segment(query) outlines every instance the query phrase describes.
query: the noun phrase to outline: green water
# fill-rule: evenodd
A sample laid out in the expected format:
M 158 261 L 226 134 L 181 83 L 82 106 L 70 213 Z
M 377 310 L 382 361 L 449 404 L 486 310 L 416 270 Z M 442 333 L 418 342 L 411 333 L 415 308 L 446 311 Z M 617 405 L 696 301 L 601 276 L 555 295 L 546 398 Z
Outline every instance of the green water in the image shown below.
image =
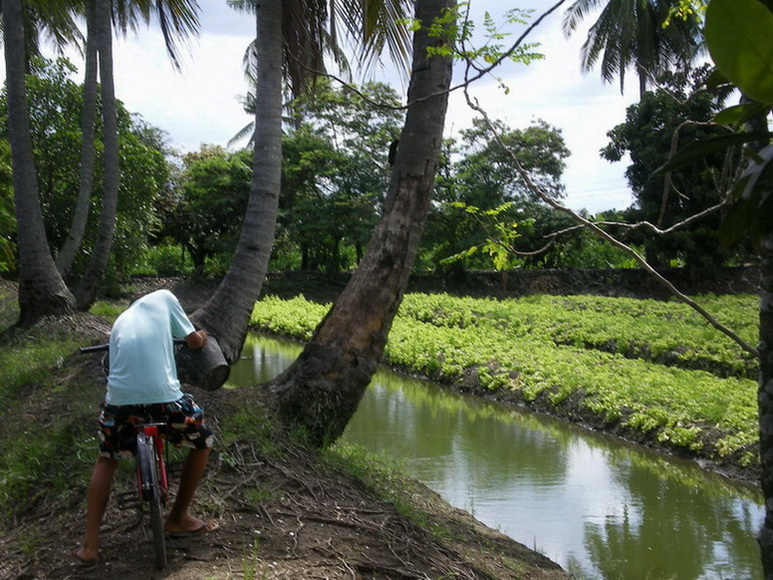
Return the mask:
M 762 498 L 757 491 L 708 474 L 690 462 L 677 461 L 555 420 L 444 391 L 432 383 L 379 371 L 343 437 L 372 451 L 385 452 L 399 460 L 407 473 L 441 494 L 448 502 L 474 514 L 477 519 L 551 558 L 579 578 L 625 579 L 762 579 L 755 534 L 763 519 Z M 267 381 L 286 367 L 301 350 L 298 345 L 255 336 L 249 338 L 243 354 L 247 358 L 233 367 L 229 384 L 249 385 Z

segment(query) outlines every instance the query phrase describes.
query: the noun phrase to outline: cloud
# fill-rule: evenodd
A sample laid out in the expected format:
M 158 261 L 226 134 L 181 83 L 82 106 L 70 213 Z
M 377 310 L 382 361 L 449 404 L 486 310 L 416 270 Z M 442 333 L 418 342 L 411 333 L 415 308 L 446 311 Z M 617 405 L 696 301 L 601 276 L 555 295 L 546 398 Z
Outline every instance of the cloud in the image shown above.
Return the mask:
M 138 112 L 150 123 L 168 132 L 174 145 L 184 151 L 197 150 L 202 143 L 225 145 L 250 119 L 243 109 L 239 97 L 245 95 L 248 89 L 241 65 L 243 55 L 249 40 L 237 35 L 206 34 L 200 39 L 182 59 L 182 71 L 174 70 L 168 58 L 159 34 L 141 41 L 118 41 L 114 50 L 116 93 L 130 111 Z
M 502 120 L 512 128 L 524 128 L 539 118 L 560 130 L 571 153 L 564 175 L 567 193 L 566 204 L 576 210 L 584 208 L 593 213 L 607 209 L 624 209 L 633 202 L 624 174 L 628 159 L 612 164 L 600 157 L 599 150 L 608 143 L 607 132 L 625 120 L 626 107 L 635 101 L 634 93 L 621 94 L 619 84 L 603 84 L 597 72 L 582 73 L 580 69 L 580 49 L 585 36 L 584 29 L 567 38 L 562 31 L 560 16 L 554 15 L 538 28 L 528 42 L 539 42 L 541 46 L 535 49 L 546 57 L 528 64 L 506 63 L 492 76 L 477 82 L 468 90 L 490 117 Z M 452 95 L 446 130 L 456 131 L 469 125 L 475 113 L 466 105 L 463 94 Z

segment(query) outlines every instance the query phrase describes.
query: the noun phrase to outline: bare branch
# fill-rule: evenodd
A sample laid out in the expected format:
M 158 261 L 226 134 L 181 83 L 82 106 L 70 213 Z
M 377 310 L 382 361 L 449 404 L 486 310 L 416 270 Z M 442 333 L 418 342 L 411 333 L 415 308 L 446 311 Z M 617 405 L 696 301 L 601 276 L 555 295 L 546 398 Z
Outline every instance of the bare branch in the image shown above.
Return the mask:
M 646 221 L 632 223 L 608 221 L 593 222 L 599 225 L 617 226 L 628 230 L 647 229 L 653 233 L 659 235 L 664 235 L 672 233 L 689 225 L 728 206 L 731 200 L 727 199 L 723 199 L 720 203 L 705 209 L 684 219 L 684 220 L 664 229 Z
M 543 201 L 555 209 L 569 215 L 575 220 L 614 246 L 622 250 L 634 258 L 639 265 L 667 289 L 675 297 L 692 308 L 716 329 L 730 338 L 745 350 L 758 358 L 759 354 L 757 349 L 745 341 L 732 330 L 722 324 L 699 304 L 676 288 L 673 284 L 656 271 L 641 255 L 632 248 L 619 240 L 594 223 L 559 203 L 544 193 L 540 188 L 536 186 L 511 150 L 507 148 L 486 112 L 470 97 L 469 92 L 464 90 L 468 105 L 482 116 L 492 132 L 494 138 L 507 154 L 529 189 Z M 722 207 L 726 202 L 697 214 L 703 216 Z M 648 223 L 652 228 L 664 233 L 672 231 L 675 226 L 666 230 L 660 230 Z M 683 226 L 687 222 L 694 221 L 694 216 L 677 225 Z

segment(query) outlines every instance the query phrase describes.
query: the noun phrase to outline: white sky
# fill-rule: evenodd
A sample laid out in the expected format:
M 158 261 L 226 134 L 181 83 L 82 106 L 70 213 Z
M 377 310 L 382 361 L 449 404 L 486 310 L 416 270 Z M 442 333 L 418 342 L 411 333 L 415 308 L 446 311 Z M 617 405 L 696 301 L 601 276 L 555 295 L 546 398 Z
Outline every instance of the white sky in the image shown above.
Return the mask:
M 609 142 L 605 133 L 625 119 L 625 108 L 637 98 L 635 82 L 621 96 L 619 84 L 603 84 L 597 71 L 584 75 L 580 72 L 580 47 L 585 35 L 584 28 L 567 39 L 561 30 L 563 7 L 544 21 L 528 40 L 541 43 L 539 50 L 547 57 L 528 66 L 507 64 L 497 74 L 511 90 L 506 96 L 493 78 L 481 80 L 472 92 L 492 118 L 499 118 L 512 128 L 525 128 L 538 117 L 560 129 L 571 152 L 564 175 L 567 193 L 566 205 L 576 210 L 584 208 L 593 213 L 611 208 L 624 209 L 633 202 L 623 175 L 627 160 L 612 164 L 600 158 L 598 151 Z M 114 41 L 114 71 L 117 95 L 129 111 L 139 113 L 146 121 L 166 131 L 173 146 L 182 151 L 197 150 L 202 143 L 223 145 L 251 120 L 237 98 L 248 91 L 241 66 L 243 53 L 254 34 L 254 16 L 234 11 L 221 0 L 200 0 L 202 31 L 201 37 L 182 49 L 183 72 L 176 72 L 166 55 L 161 35 L 156 28 L 140 30 L 139 34 Z M 452 94 L 445 132 L 450 135 L 469 125 L 473 115 L 461 93 Z M 478 16 L 487 10 L 499 22 L 504 11 L 501 0 L 471 0 L 474 11 Z M 521 0 L 516 6 L 536 9 L 534 17 L 555 3 L 551 0 Z M 373 80 L 392 83 L 399 92 L 405 90 L 386 67 L 371 74 Z M 513 38 L 521 33 L 522 28 L 512 28 Z M 72 58 L 79 67 L 82 61 Z M 484 30 L 481 22 L 476 30 Z M 0 71 L 4 78 L 4 65 Z

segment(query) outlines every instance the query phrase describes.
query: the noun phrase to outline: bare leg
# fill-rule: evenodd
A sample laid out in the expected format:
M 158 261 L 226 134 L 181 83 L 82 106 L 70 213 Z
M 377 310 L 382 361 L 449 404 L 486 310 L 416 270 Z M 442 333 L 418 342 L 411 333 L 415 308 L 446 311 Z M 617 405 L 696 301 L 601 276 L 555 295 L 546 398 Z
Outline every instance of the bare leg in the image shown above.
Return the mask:
M 208 459 L 211 449 L 191 449 L 183 466 L 179 487 L 175 501 L 166 520 L 166 530 L 170 532 L 190 532 L 206 526 L 205 522 L 190 515 L 188 511 L 194 495 L 206 469 Z
M 90 481 L 87 496 L 86 534 L 83 546 L 76 552 L 76 556 L 83 562 L 92 562 L 97 560 L 100 545 L 99 533 L 111 489 L 113 478 L 118 464 L 116 460 L 100 456 L 95 464 Z

